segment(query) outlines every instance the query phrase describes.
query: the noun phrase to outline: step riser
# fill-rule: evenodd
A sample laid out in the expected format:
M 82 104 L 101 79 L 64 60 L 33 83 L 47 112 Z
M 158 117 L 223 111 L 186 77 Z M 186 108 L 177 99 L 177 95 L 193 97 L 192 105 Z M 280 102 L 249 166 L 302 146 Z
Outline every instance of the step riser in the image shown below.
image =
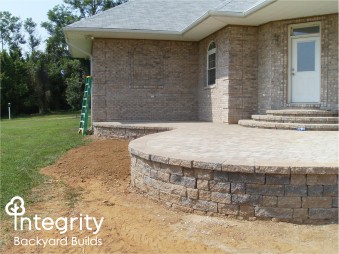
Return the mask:
M 314 124 L 316 125 L 310 124 L 288 123 L 281 123 L 267 122 L 263 122 L 251 120 L 240 120 L 238 123 L 239 125 L 247 127 L 259 128 L 274 129 L 293 130 L 297 130 L 297 128 L 305 128 L 307 132 L 308 131 L 338 131 L 339 124 Z
M 287 123 L 291 123 L 308 124 L 338 124 L 338 119 L 334 120 L 327 121 L 319 120 L 294 120 L 290 119 L 286 120 L 282 120 L 266 119 L 257 119 L 251 118 L 254 120 L 258 122 L 264 122 Z
M 279 123 L 285 123 L 289 124 L 287 123 L 302 124 L 338 124 L 338 122 L 326 122 L 328 123 L 314 121 L 310 122 L 304 121 L 272 121 L 258 120 L 254 120 L 257 122 L 262 122 Z
M 287 113 L 289 114 L 285 113 L 269 113 L 266 115 L 271 116 L 277 116 L 294 117 L 338 117 L 338 114 L 333 113 L 325 114 L 321 113 L 317 114 L 295 114 Z
M 305 109 L 283 109 L 281 110 L 267 110 L 266 113 L 267 115 L 272 116 L 276 116 L 295 117 L 338 117 L 338 111 L 334 111 L 320 110 L 315 110 L 309 109 L 311 110 Z

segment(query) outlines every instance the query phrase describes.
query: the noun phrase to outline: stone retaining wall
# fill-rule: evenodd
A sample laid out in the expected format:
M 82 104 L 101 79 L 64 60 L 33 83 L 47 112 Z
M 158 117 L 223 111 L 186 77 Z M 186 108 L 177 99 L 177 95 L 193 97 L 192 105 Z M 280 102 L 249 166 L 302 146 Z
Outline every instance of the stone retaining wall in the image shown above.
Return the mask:
M 160 201 L 173 208 L 186 212 L 211 215 L 220 215 L 252 220 L 258 219 L 284 221 L 299 223 L 325 223 L 338 221 L 338 168 L 268 167 L 262 167 L 240 166 L 211 164 L 178 160 L 143 154 L 130 148 L 131 156 L 131 185 L 145 193 L 152 198 Z
M 140 126 L 118 125 L 114 126 L 114 125 L 107 126 L 98 124 L 93 124 L 94 135 L 99 136 L 114 138 L 132 140 L 147 135 L 165 131 L 172 130 L 171 128 L 165 127 L 148 127 Z

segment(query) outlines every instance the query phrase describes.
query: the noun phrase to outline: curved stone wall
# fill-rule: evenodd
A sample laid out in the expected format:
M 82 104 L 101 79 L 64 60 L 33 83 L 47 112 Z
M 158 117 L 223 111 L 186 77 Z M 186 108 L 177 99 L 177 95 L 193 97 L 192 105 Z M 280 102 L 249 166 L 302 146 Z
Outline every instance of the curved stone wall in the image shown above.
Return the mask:
M 167 158 L 145 154 L 130 147 L 131 159 L 131 185 L 155 199 L 158 200 L 175 209 L 193 213 L 212 215 L 221 215 L 252 220 L 258 219 L 284 221 L 299 223 L 325 223 L 338 221 L 338 168 L 270 167 L 257 167 L 228 165 L 216 166 L 216 164 L 201 163 Z

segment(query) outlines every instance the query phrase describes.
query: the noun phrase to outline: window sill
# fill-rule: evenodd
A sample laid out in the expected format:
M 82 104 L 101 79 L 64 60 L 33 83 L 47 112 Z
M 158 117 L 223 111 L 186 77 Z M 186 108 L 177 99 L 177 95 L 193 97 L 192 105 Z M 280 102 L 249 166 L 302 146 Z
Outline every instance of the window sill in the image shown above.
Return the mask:
M 216 84 L 212 84 L 214 85 L 210 85 L 204 86 L 204 90 L 209 89 L 213 89 L 217 87 Z

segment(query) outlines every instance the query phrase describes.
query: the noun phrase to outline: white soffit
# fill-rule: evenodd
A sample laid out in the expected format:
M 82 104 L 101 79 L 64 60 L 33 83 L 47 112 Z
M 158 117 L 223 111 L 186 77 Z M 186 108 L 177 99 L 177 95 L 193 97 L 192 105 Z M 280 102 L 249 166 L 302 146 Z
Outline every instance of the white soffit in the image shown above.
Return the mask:
M 290 0 L 278 0 L 255 12 L 246 16 L 242 15 L 234 16 L 229 16 L 221 12 L 212 12 L 210 16 L 195 26 L 185 32 L 184 35 L 185 39 L 200 40 L 203 38 L 227 25 L 241 25 L 258 26 L 269 22 L 274 21 L 321 15 L 336 13 L 338 13 L 338 0 L 298 0 L 294 1 Z

